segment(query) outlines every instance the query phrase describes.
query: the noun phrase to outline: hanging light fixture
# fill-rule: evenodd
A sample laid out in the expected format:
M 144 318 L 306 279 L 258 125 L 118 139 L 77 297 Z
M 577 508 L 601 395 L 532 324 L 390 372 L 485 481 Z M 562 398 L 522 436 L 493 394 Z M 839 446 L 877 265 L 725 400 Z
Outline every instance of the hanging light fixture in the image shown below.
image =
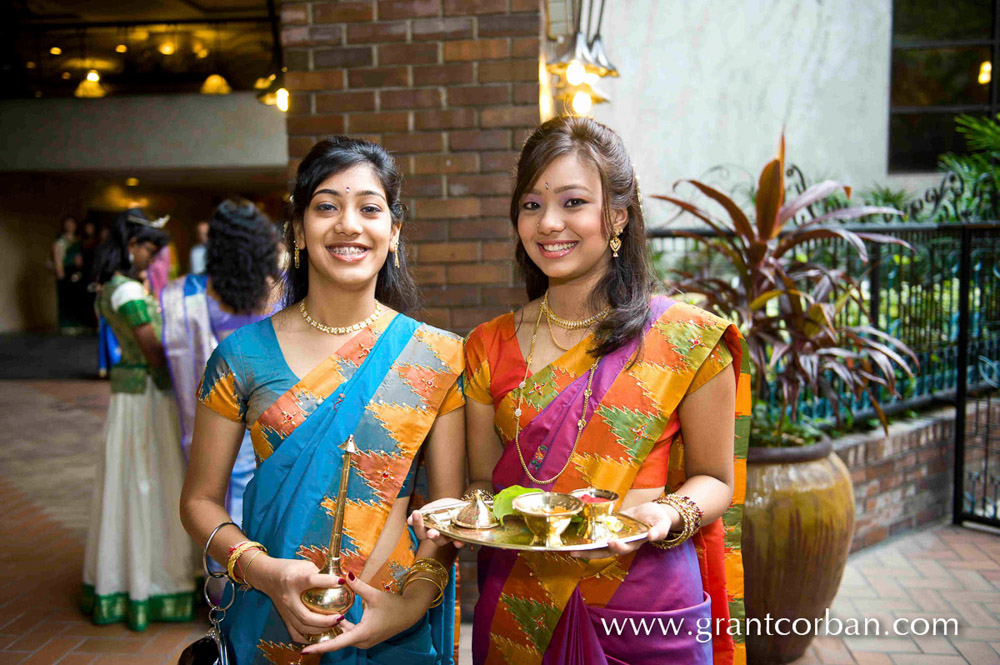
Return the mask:
M 96 75 L 95 71 L 89 72 L 87 78 L 80 81 L 73 95 L 80 98 L 98 98 L 106 96 L 106 92 L 100 83 L 98 78 L 97 80 L 90 78 L 92 74 Z
M 588 44 L 589 50 L 598 69 L 596 73 L 601 77 L 607 76 L 618 77 L 619 73 L 617 68 L 608 59 L 601 34 L 601 28 L 606 0 L 601 0 L 597 29 Z M 588 33 L 590 26 L 590 18 L 592 14 L 593 0 L 592 0 L 590 14 L 588 17 Z
M 210 95 L 224 95 L 232 93 L 231 87 L 223 76 L 219 74 L 210 74 L 205 80 L 202 85 L 200 90 L 201 94 Z
M 202 85 L 200 90 L 201 94 L 210 95 L 226 95 L 232 92 L 231 87 L 222 74 L 217 73 L 213 73 L 206 78 Z M 217 25 L 215 36 L 216 43 L 214 49 L 216 53 L 216 68 L 218 71 L 219 35 L 221 28 Z M 203 51 L 206 49 L 199 49 Z
M 74 96 L 81 98 L 98 98 L 106 96 L 106 92 L 100 82 L 100 73 L 95 69 L 89 69 L 85 77 L 78 85 L 74 92 Z M 81 60 L 86 67 L 89 63 L 86 50 L 86 36 L 85 31 L 81 31 L 80 39 L 81 47 Z
M 569 46 L 561 55 L 548 65 L 548 70 L 555 75 L 565 76 L 570 67 L 588 69 L 588 65 L 593 66 L 593 59 L 585 36 L 581 30 L 581 24 L 582 0 L 578 0 L 576 11 L 576 21 L 575 32 Z
M 272 59 L 273 73 L 265 80 L 269 83 L 257 96 L 258 101 L 267 105 L 273 105 L 283 112 L 287 112 L 289 107 L 289 92 L 285 86 L 284 77 L 286 69 L 283 65 L 283 56 L 281 48 L 277 17 L 274 0 L 269 0 L 267 2 L 272 34 Z M 263 81 L 259 78 L 255 84 L 255 89 Z

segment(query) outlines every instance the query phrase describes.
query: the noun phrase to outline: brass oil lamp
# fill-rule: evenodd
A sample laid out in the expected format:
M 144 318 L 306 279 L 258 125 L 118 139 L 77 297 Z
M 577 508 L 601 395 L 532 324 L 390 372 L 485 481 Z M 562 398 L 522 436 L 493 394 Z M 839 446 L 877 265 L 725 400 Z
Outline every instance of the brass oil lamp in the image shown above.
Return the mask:
M 343 525 L 352 457 L 358 451 L 352 434 L 340 448 L 344 451 L 342 459 L 342 469 L 334 519 L 326 561 L 319 573 L 344 578 L 341 566 L 341 544 L 343 532 Z M 345 584 L 334 588 L 311 588 L 301 593 L 301 601 L 311 610 L 322 615 L 345 614 L 352 607 L 356 593 Z M 343 630 L 335 626 L 320 634 L 305 636 L 313 643 L 325 642 L 341 634 Z

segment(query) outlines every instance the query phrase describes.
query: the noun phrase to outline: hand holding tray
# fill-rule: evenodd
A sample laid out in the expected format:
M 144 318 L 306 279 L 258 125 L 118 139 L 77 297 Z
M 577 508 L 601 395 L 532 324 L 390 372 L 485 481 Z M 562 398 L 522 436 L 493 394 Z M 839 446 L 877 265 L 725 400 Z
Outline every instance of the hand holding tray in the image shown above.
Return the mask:
M 541 492 L 519 496 L 514 501 L 515 514 L 506 516 L 501 524 L 484 528 L 465 528 L 454 522 L 461 511 L 478 500 L 483 502 L 487 508 L 492 509 L 492 500 L 476 497 L 469 501 L 461 501 L 422 512 L 427 526 L 437 530 L 446 537 L 471 544 L 508 550 L 563 552 L 583 551 L 605 548 L 610 540 L 633 541 L 645 539 L 648 534 L 648 526 L 633 518 L 606 510 L 587 509 L 579 497 L 589 493 L 598 497 L 599 503 L 585 504 L 596 506 L 614 503 L 601 495 L 602 490 L 586 490 L 569 494 Z

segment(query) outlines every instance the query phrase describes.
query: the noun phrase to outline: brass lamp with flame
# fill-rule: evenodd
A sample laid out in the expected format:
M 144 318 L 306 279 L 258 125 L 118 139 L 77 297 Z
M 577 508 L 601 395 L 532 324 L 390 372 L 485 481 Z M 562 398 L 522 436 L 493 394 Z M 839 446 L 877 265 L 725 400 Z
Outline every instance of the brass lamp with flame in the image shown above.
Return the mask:
M 344 451 L 342 459 L 342 468 L 337 500 L 336 509 L 326 561 L 319 573 L 344 578 L 341 566 L 341 544 L 345 509 L 352 456 L 359 451 L 351 434 L 341 447 Z M 322 615 L 345 614 L 352 606 L 355 599 L 354 591 L 347 584 L 332 588 L 312 588 L 302 592 L 301 601 L 311 610 Z M 334 638 L 343 632 L 339 627 L 335 626 L 320 634 L 306 636 L 311 643 L 320 643 Z

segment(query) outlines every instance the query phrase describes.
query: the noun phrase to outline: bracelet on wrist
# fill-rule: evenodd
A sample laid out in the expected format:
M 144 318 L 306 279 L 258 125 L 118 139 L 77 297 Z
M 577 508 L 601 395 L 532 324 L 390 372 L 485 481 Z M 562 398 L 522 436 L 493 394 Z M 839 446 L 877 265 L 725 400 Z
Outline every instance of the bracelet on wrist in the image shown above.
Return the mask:
M 672 530 L 670 535 L 664 539 L 650 543 L 658 548 L 667 549 L 675 547 L 686 541 L 700 529 L 703 512 L 692 499 L 686 496 L 670 493 L 658 498 L 653 502 L 671 507 L 678 513 L 681 519 L 681 529 L 675 532 Z

